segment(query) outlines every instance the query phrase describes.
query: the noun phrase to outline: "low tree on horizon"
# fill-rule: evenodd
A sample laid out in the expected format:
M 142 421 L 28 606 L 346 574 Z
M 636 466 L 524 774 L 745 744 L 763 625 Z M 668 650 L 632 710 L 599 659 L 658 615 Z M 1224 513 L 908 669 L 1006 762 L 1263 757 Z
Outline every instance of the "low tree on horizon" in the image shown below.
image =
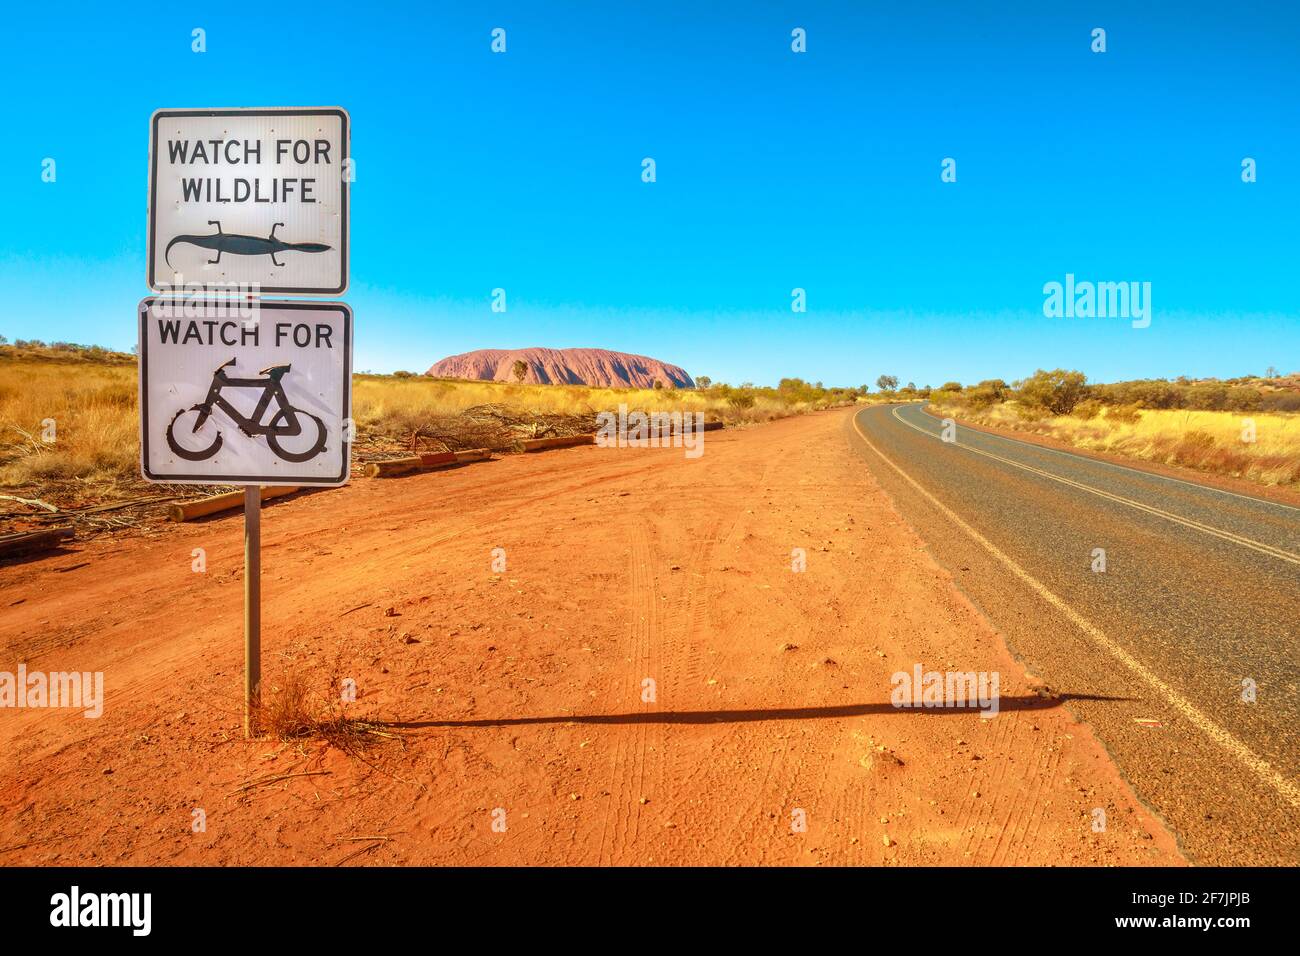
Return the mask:
M 1068 415 L 1078 403 L 1090 396 L 1086 378 L 1082 371 L 1059 369 L 1049 371 L 1040 369 L 1019 384 L 1017 397 L 1021 404 L 1046 410 L 1054 415 Z

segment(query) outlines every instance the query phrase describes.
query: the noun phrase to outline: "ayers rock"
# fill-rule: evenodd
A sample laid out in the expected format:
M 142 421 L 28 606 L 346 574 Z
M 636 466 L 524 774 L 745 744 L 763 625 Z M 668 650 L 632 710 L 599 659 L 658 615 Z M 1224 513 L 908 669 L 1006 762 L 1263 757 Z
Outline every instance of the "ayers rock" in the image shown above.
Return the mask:
M 485 349 L 448 357 L 437 362 L 425 373 L 430 376 L 482 380 L 514 381 L 514 362 L 522 360 L 529 367 L 523 381 L 531 383 L 651 388 L 657 379 L 665 387 L 692 388 L 696 385 L 685 369 L 649 357 L 594 348 L 551 349 L 547 348 Z

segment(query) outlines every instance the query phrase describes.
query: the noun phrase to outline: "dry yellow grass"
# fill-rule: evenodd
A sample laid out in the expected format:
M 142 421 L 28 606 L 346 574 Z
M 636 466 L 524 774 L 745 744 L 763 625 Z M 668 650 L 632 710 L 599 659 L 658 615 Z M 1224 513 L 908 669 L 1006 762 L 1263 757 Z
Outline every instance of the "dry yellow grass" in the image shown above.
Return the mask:
M 0 363 L 0 484 L 19 485 L 72 476 L 97 485 L 111 485 L 133 476 L 138 466 L 137 386 L 135 367 L 59 361 L 9 361 Z
M 770 390 L 746 390 L 754 400 L 752 408 L 734 408 L 720 391 L 621 389 L 580 386 L 521 384 L 414 377 L 405 379 L 386 376 L 356 376 L 354 382 L 353 415 L 359 429 L 428 414 L 455 414 L 477 406 L 500 404 L 543 415 L 594 415 L 602 411 L 617 411 L 620 403 L 639 411 L 701 411 L 712 417 L 724 417 L 729 421 L 763 421 L 820 407 L 816 402 L 791 403 L 763 394 Z
M 137 369 L 129 356 L 110 356 L 111 361 L 92 361 L 83 356 L 0 347 L 0 487 L 21 488 L 38 494 L 62 482 L 61 499 L 72 489 L 77 499 L 114 496 L 141 485 L 138 473 Z M 355 375 L 352 409 L 360 445 L 374 452 L 417 435 L 428 437 L 457 432 L 454 418 L 469 409 L 489 405 L 506 408 L 517 418 L 566 416 L 576 422 L 625 403 L 631 410 L 700 412 L 733 423 L 762 421 L 825 406 L 845 397 L 841 394 L 821 391 L 782 395 L 771 389 L 730 390 L 718 387 L 707 391 L 597 388 L 367 375 Z M 53 442 L 43 440 L 50 435 L 48 420 L 53 420 Z
M 1104 410 L 1096 418 L 1086 419 L 1072 415 L 1024 419 L 1017 405 L 1006 403 L 979 410 L 962 411 L 961 416 L 980 423 L 1047 436 L 1084 449 L 1237 477 L 1268 485 L 1300 485 L 1300 415 L 1288 413 L 1265 413 L 1145 409 L 1138 411 L 1136 421 L 1128 421 L 1123 414 Z M 1253 422 L 1254 441 L 1245 441 Z

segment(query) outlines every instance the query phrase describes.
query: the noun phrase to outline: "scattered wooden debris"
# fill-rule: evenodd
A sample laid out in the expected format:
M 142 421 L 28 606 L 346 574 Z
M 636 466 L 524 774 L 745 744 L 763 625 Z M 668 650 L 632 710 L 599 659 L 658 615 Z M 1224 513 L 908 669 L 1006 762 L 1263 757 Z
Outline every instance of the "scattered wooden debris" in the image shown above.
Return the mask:
M 172 495 L 159 495 L 105 504 L 63 513 L 72 517 L 95 514 L 149 504 L 154 504 L 176 500 L 178 496 Z
M 370 477 L 393 477 L 418 471 L 435 470 L 472 462 L 490 460 L 491 450 L 484 448 L 453 452 L 440 452 L 372 462 L 366 466 L 365 474 Z
M 58 546 L 62 542 L 74 536 L 74 529 L 69 526 L 26 532 L 19 532 L 0 535 L 0 558 Z
M 519 443 L 523 452 L 533 452 L 557 448 L 594 444 L 596 437 L 594 433 L 546 438 L 525 439 Z
M 275 783 L 294 778 L 329 775 L 333 772 L 330 771 L 305 771 L 299 772 L 280 774 L 255 779 L 242 784 L 229 794 L 232 795 L 250 790 L 258 787 L 270 785 Z
M 42 508 L 51 513 L 57 513 L 59 509 L 55 506 L 41 500 L 32 498 L 26 498 L 14 495 L 4 494 L 0 494 L 0 499 L 9 500 L 23 504 Z
M 169 517 L 176 522 L 186 521 L 242 506 L 244 502 L 244 493 L 239 491 L 172 504 L 168 510 Z M 261 501 L 294 493 L 302 489 L 298 486 L 270 486 L 261 488 Z

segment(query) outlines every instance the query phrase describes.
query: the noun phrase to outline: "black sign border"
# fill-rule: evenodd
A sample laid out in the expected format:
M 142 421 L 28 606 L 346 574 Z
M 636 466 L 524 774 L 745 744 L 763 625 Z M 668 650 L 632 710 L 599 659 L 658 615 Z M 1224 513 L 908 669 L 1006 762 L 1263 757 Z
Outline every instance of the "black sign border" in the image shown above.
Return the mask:
M 161 292 L 156 282 L 155 267 L 157 234 L 156 227 L 156 199 L 159 133 L 159 124 L 162 119 L 172 117 L 269 116 L 312 116 L 329 115 L 339 117 L 341 122 L 341 137 L 346 159 L 350 158 L 350 118 L 347 110 L 339 107 L 323 108 L 288 108 L 211 109 L 159 109 L 152 114 L 150 125 L 150 159 L 147 237 L 148 260 L 147 265 L 147 284 L 152 291 Z M 260 286 L 260 293 L 331 296 L 345 293 L 349 284 L 349 209 L 350 203 L 349 184 L 345 178 L 341 182 L 341 285 L 330 289 Z
M 138 305 L 140 437 L 141 449 L 141 472 L 145 480 L 162 483 L 227 484 L 308 485 L 330 487 L 343 486 L 350 478 L 350 442 L 343 441 L 342 470 L 338 476 L 323 479 L 318 476 L 301 477 L 280 475 L 265 476 L 253 475 L 219 475 L 209 476 L 197 474 L 163 475 L 152 473 L 149 468 L 148 401 L 148 334 L 145 324 L 151 307 L 155 302 L 168 301 L 183 307 L 186 303 L 193 304 L 196 300 L 182 296 L 147 296 Z M 350 416 L 351 412 L 352 346 L 352 309 L 347 304 L 338 302 L 276 301 L 252 300 L 259 309 L 328 311 L 335 310 L 342 314 L 345 331 L 344 358 L 345 369 L 341 408 Z M 205 305 L 217 304 L 228 307 L 242 304 L 238 299 L 205 298 L 198 301 Z

